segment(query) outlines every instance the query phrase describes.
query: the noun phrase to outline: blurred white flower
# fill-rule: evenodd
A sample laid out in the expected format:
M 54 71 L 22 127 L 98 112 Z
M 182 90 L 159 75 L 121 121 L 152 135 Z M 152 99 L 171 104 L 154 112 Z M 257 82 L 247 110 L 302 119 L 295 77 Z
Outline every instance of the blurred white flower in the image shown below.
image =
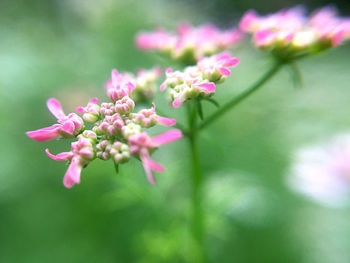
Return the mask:
M 303 148 L 296 152 L 292 166 L 287 180 L 292 189 L 307 196 L 316 201 L 327 206 L 338 207 L 342 207 L 348 205 L 350 200 L 350 134 L 345 134 L 343 135 L 339 135 L 332 139 L 330 143 Z

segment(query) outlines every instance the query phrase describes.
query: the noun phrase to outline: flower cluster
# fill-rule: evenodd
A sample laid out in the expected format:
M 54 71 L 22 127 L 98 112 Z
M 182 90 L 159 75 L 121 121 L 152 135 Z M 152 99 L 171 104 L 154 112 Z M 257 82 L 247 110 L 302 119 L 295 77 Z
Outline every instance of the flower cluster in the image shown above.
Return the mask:
M 172 105 L 176 108 L 182 105 L 187 100 L 198 98 L 204 98 L 212 96 L 215 92 L 216 88 L 216 83 L 220 83 L 224 81 L 226 77 L 230 75 L 229 67 L 234 67 L 239 63 L 239 59 L 231 56 L 230 52 L 225 51 L 219 54 L 208 57 L 201 58 L 198 62 L 196 66 L 189 66 L 183 71 L 173 71 L 170 67 L 166 72 L 166 80 L 161 85 L 160 90 L 162 91 L 167 88 L 170 88 L 170 96 L 172 101 Z
M 133 90 L 130 96 L 134 102 L 147 102 L 152 99 L 155 95 L 156 91 L 156 83 L 160 76 L 162 72 L 161 68 L 157 67 L 152 68 L 154 69 L 149 70 L 141 69 L 137 71 L 135 75 L 130 73 L 125 73 L 121 74 L 117 71 L 118 79 L 116 79 L 116 75 L 106 82 L 106 90 L 110 93 L 113 89 L 113 81 L 118 83 L 122 82 L 123 83 L 131 83 L 133 87 L 132 86 Z M 131 84 L 126 84 L 129 85 Z
M 74 113 L 65 115 L 59 102 L 54 99 L 49 99 L 47 103 L 48 108 L 54 116 L 58 119 L 58 123 L 46 128 L 28 132 L 27 135 L 31 138 L 38 141 L 46 141 L 61 137 L 66 138 L 76 137 L 77 141 L 71 143 L 71 151 L 60 153 L 54 156 L 47 148 L 46 152 L 49 157 L 58 161 L 68 160 L 70 164 L 63 181 L 66 187 L 70 188 L 75 184 L 80 183 L 80 175 L 83 168 L 96 158 L 104 160 L 112 159 L 118 165 L 126 162 L 133 156 L 141 160 L 150 183 L 154 184 L 155 180 L 151 171 L 163 172 L 164 168 L 159 164 L 153 161 L 150 156 L 153 151 L 158 147 L 169 142 L 180 139 L 182 135 L 181 131 L 175 129 L 154 137 L 151 137 L 142 129 L 151 127 L 157 124 L 168 126 L 175 125 L 177 120 L 162 117 L 156 114 L 155 107 L 155 103 L 151 109 L 144 109 L 137 112 L 133 112 L 136 103 L 131 99 L 133 92 L 136 88 L 133 82 L 124 75 L 119 74 L 117 70 L 113 70 L 111 79 L 108 83 L 106 93 L 112 102 L 98 104 L 98 99 L 95 98 L 88 102 L 87 106 L 77 108 L 77 111 L 83 115 L 80 117 Z M 84 125 L 84 121 L 93 127 L 89 130 L 85 128 L 89 125 Z M 143 77 L 145 80 L 149 77 Z
M 215 54 L 231 47 L 240 41 L 243 34 L 234 28 L 224 31 L 211 24 L 207 24 L 197 27 L 197 28 L 187 23 L 178 25 L 176 33 L 169 33 L 161 29 L 159 29 L 153 32 L 143 33 L 138 34 L 136 38 L 136 43 L 139 48 L 143 50 L 155 50 L 169 55 L 173 59 L 191 65 L 195 64 L 199 58 Z
M 327 205 L 334 206 L 342 206 L 348 204 L 350 200 L 350 135 L 348 134 L 336 136 L 329 144 L 306 147 L 300 150 L 296 153 L 294 162 L 291 169 L 288 179 L 289 185 L 296 191 L 302 193 L 315 200 Z
M 255 45 L 260 48 L 272 50 L 278 54 L 285 57 L 290 56 L 295 57 L 311 53 L 316 53 L 331 47 L 339 45 L 344 41 L 350 38 L 350 18 L 344 18 L 338 17 L 336 10 L 330 7 L 326 7 L 315 12 L 310 17 L 306 16 L 303 8 L 299 7 L 295 7 L 290 9 L 286 9 L 266 16 L 260 16 L 254 11 L 248 11 L 241 20 L 240 25 L 240 29 L 245 32 L 252 33 Z

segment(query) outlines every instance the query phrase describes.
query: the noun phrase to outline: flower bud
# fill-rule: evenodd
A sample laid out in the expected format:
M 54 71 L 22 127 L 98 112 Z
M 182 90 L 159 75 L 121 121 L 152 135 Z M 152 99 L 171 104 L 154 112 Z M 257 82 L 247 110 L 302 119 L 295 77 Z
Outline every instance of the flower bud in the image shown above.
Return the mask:
M 111 142 L 107 140 L 101 140 L 96 146 L 97 154 L 96 152 L 97 157 L 103 160 L 108 160 L 110 157 Z
M 126 96 L 121 99 L 116 101 L 115 105 L 114 106 L 114 111 L 120 114 L 121 115 L 126 115 L 133 111 L 135 105 L 134 101 L 127 96 Z
M 97 136 L 95 132 L 90 130 L 85 130 L 83 133 L 78 136 L 78 138 L 82 137 L 87 139 L 89 140 L 91 144 L 95 144 L 97 140 Z
M 114 142 L 110 149 L 110 154 L 111 156 L 117 164 L 123 163 L 127 162 L 130 158 L 130 153 L 129 146 L 126 144 L 125 144 L 118 141 L 116 142 Z
M 98 120 L 100 112 L 100 107 L 101 106 L 97 105 L 98 100 L 99 99 L 95 98 L 91 100 L 90 100 L 87 105 L 86 107 L 78 107 L 77 110 L 78 112 L 83 113 L 83 119 L 87 122 L 91 123 L 95 123 Z
M 114 104 L 112 103 L 103 103 L 101 104 L 100 113 L 105 116 L 110 116 L 114 114 L 115 113 L 114 108 Z
M 138 134 L 141 133 L 141 126 L 132 122 L 122 127 L 122 135 L 127 139 L 132 135 Z
M 116 113 L 111 116 L 105 116 L 105 118 L 101 121 L 96 123 L 96 124 L 93 128 L 94 132 L 99 135 L 116 136 L 120 133 L 121 129 L 124 125 L 124 121 L 118 113 Z
M 75 113 L 71 113 L 67 116 L 66 116 L 59 120 L 59 123 L 63 125 L 62 126 L 60 130 L 60 135 L 65 138 L 70 138 L 75 136 L 80 133 L 83 129 L 84 127 L 84 123 L 83 119 L 76 114 Z

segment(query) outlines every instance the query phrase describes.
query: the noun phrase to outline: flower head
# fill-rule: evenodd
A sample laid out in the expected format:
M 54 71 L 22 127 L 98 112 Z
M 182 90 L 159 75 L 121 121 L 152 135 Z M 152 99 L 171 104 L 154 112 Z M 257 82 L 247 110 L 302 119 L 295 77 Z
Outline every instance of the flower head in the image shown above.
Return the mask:
M 69 166 L 64 178 L 63 182 L 66 187 L 70 188 L 79 183 L 82 169 L 97 157 L 98 158 L 104 160 L 112 159 L 115 164 L 120 164 L 128 162 L 131 156 L 134 156 L 142 161 L 144 167 L 148 178 L 151 183 L 155 182 L 152 171 L 163 172 L 164 168 L 152 160 L 150 156 L 157 147 L 165 143 L 182 138 L 181 131 L 176 130 L 151 138 L 143 129 L 159 124 L 167 126 L 173 125 L 177 122 L 173 119 L 158 116 L 156 112 L 155 103 L 151 109 L 141 109 L 139 112 L 133 113 L 135 103 L 131 97 L 135 86 L 131 78 L 132 74 L 119 74 L 117 70 L 113 70 L 111 79 L 108 83 L 106 89 L 107 94 L 112 102 L 103 102 L 99 106 L 97 98 L 90 100 L 86 107 L 80 107 L 76 110 L 83 115 L 83 119 L 73 113 L 65 115 L 59 102 L 53 98 L 48 101 L 48 108 L 54 115 L 58 119 L 58 123 L 50 127 L 27 133 L 29 137 L 37 140 L 42 141 L 59 137 L 76 137 L 77 141 L 71 143 L 71 150 L 68 152 L 63 152 L 53 156 L 47 148 L 46 152 L 49 157 L 58 161 L 69 161 Z M 92 129 L 83 131 L 84 127 L 84 120 L 92 125 Z M 149 80 L 149 77 L 141 76 L 146 79 L 142 85 Z
M 275 54 L 284 58 L 293 58 L 309 54 L 316 53 L 334 46 L 340 45 L 344 41 L 350 38 L 349 27 L 350 18 L 344 18 L 338 17 L 335 9 L 326 7 L 316 12 L 309 17 L 305 15 L 305 10 L 300 7 L 296 7 L 289 9 L 285 9 L 276 13 L 264 16 L 260 16 L 254 11 L 248 11 L 241 20 L 240 25 L 240 30 L 253 34 L 253 40 L 256 46 L 260 48 L 272 50 Z
M 203 76 L 210 81 L 214 82 L 218 82 L 223 80 L 223 79 L 231 74 L 230 70 L 227 68 L 231 67 L 235 67 L 239 62 L 239 59 L 236 57 L 231 57 L 231 56 L 230 52 L 222 52 L 222 53 L 210 57 L 206 57 L 202 58 L 199 60 L 197 65 L 200 72 L 202 72 Z
M 242 35 L 238 30 L 234 28 L 227 30 L 221 30 L 211 24 L 207 24 L 195 27 L 188 23 L 181 23 L 177 28 L 176 33 L 167 33 L 163 30 L 159 30 L 149 33 L 139 33 L 136 38 L 136 43 L 139 48 L 145 50 L 154 50 L 169 54 L 172 59 L 184 62 L 187 64 L 195 64 L 200 57 L 212 55 L 229 48 L 241 41 Z
M 222 82 L 231 73 L 228 67 L 233 67 L 237 65 L 239 61 L 238 58 L 232 57 L 229 52 L 222 52 L 222 53 L 209 57 L 201 58 L 196 66 L 187 67 L 183 72 L 179 71 L 173 71 L 170 67 L 166 72 L 166 79 L 160 87 L 161 92 L 167 88 L 170 88 L 170 94 L 173 106 L 176 108 L 182 105 L 187 100 L 198 98 L 204 98 L 212 96 L 216 90 L 216 83 Z

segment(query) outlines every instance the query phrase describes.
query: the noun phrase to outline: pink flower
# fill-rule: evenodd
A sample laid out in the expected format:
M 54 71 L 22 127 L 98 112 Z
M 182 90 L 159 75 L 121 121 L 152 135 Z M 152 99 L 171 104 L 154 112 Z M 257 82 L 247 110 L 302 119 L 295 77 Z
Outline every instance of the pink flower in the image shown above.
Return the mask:
M 112 71 L 111 78 L 106 84 L 106 91 L 109 98 L 114 102 L 121 99 L 126 96 L 130 96 L 131 92 L 135 89 L 135 86 L 131 81 L 121 74 L 115 69 L 113 70 Z
M 337 46 L 346 40 L 350 39 L 350 18 L 343 18 L 339 17 L 336 8 L 326 7 L 317 11 L 311 16 L 310 21 L 311 26 L 314 28 L 320 39 L 326 40 L 330 40 L 333 46 Z
M 226 51 L 214 56 L 201 58 L 198 62 L 197 65 L 199 70 L 203 73 L 204 77 L 213 82 L 218 81 L 225 77 L 229 76 L 232 72 L 227 68 L 237 66 L 240 60 L 236 57 L 232 57 L 230 52 Z
M 194 27 L 188 23 L 181 23 L 177 28 L 177 32 L 173 34 L 164 32 L 163 30 L 158 30 L 152 33 L 141 33 L 136 38 L 136 43 L 140 49 L 147 50 L 151 50 L 149 49 L 160 51 L 169 54 L 171 58 L 190 64 L 195 64 L 196 61 L 203 56 L 212 55 L 221 51 L 229 48 L 238 43 L 242 38 L 242 33 L 234 28 L 227 30 L 221 30 L 211 24 L 205 24 L 198 27 Z
M 131 118 L 133 122 L 138 124 L 142 127 L 147 128 L 151 127 L 157 124 L 158 123 L 165 126 L 171 126 L 176 124 L 176 120 L 170 118 L 162 117 L 156 114 L 155 110 L 156 106 L 153 102 L 153 107 L 149 109 L 144 109 L 138 112 L 131 115 Z
M 153 49 L 165 51 L 170 50 L 174 47 L 177 40 L 176 36 L 173 35 L 166 32 L 162 29 L 157 29 L 156 31 L 148 33 L 144 32 L 140 33 L 136 36 L 136 44 L 140 49 L 145 50 L 155 50 Z
M 226 51 L 216 55 L 201 58 L 195 66 L 190 66 L 185 68 L 184 72 L 178 71 L 172 71 L 171 67 L 166 70 L 166 80 L 161 84 L 160 89 L 162 91 L 169 87 L 172 101 L 172 105 L 176 108 L 182 105 L 186 101 L 190 99 L 210 97 L 216 92 L 216 83 L 222 83 L 230 73 L 229 67 L 234 67 L 239 63 L 239 59 L 231 56 L 231 53 Z
M 55 124 L 49 127 L 27 132 L 27 135 L 31 138 L 38 141 L 46 141 L 50 140 L 55 139 L 62 136 L 66 138 L 73 137 L 79 133 L 82 129 L 84 124 L 83 120 L 77 115 L 75 113 L 71 113 L 67 115 L 63 112 L 60 102 L 53 98 L 52 98 L 47 101 L 47 106 L 50 112 L 56 117 L 59 124 Z
M 278 54 L 283 56 L 295 57 L 302 56 L 309 53 L 311 54 L 340 44 L 344 41 L 350 38 L 350 34 L 349 27 L 350 19 L 338 17 L 335 9 L 327 7 L 320 10 L 308 17 L 304 13 L 304 8 L 296 7 L 289 9 L 285 9 L 276 13 L 264 16 L 260 16 L 254 11 L 248 11 L 241 20 L 240 25 L 241 30 L 248 32 L 253 34 L 253 40 L 257 47 L 272 50 L 279 50 Z
M 202 96 L 202 97 L 211 96 L 215 91 L 216 87 L 214 83 L 207 80 L 203 78 L 203 73 L 199 72 L 197 67 L 187 67 L 184 72 L 177 71 L 173 72 L 171 68 L 167 69 L 166 74 L 166 80 L 162 84 L 160 88 L 162 92 L 166 88 L 170 88 L 170 94 L 173 102 L 172 105 L 176 108 L 182 105 L 186 100 L 196 98 Z
M 71 152 L 66 152 L 60 153 L 56 155 L 51 154 L 48 149 L 45 150 L 46 154 L 52 159 L 58 161 L 62 161 L 67 160 L 71 162 L 66 173 L 64 177 L 63 182 L 65 187 L 70 188 L 74 186 L 74 184 L 80 184 L 80 175 L 83 167 L 87 165 L 94 157 L 93 145 L 96 141 L 96 134 L 90 131 L 87 131 L 82 134 L 78 136 L 78 141 L 71 143 Z
M 242 18 L 240 24 L 240 30 L 247 32 L 254 33 L 261 30 L 266 30 L 277 31 L 284 30 L 291 31 L 300 30 L 303 26 L 306 19 L 304 15 L 304 8 L 299 7 L 295 7 L 290 9 L 284 9 L 276 13 L 264 16 L 260 16 L 253 10 L 248 11 Z
M 152 138 L 145 132 L 138 134 L 133 135 L 129 137 L 130 149 L 131 154 L 138 156 L 142 162 L 148 180 L 151 184 L 155 184 L 155 179 L 153 175 L 152 171 L 160 172 L 164 172 L 165 170 L 161 165 L 153 161 L 150 156 L 150 151 L 159 146 L 182 138 L 182 134 L 180 130 L 171 130 L 160 135 L 156 136 Z

